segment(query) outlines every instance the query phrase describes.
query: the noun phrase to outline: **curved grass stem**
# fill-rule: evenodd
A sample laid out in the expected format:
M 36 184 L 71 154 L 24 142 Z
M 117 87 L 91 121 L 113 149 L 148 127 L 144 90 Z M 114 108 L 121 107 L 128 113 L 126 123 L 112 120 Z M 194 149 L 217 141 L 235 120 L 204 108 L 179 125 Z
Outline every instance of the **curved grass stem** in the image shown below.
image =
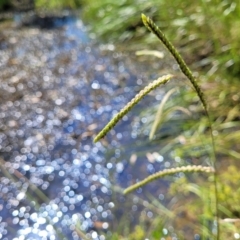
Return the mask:
M 206 116 L 207 114 L 209 124 L 211 137 L 212 145 L 212 150 L 211 154 L 212 158 L 212 164 L 215 170 L 213 174 L 214 178 L 215 198 L 215 210 L 216 214 L 217 226 L 216 240 L 220 240 L 220 228 L 219 221 L 218 200 L 217 178 L 216 161 L 216 156 L 215 143 L 213 133 L 212 122 L 208 111 L 207 106 L 204 95 L 195 78 L 191 71 L 181 56 L 173 45 L 166 37 L 164 34 L 158 27 L 150 18 L 143 14 L 142 15 L 142 20 L 144 24 L 151 32 L 155 34 L 158 38 L 165 46 L 178 63 L 180 68 L 182 72 L 189 80 L 193 86 L 195 90 L 198 95 L 201 102 L 205 111 Z

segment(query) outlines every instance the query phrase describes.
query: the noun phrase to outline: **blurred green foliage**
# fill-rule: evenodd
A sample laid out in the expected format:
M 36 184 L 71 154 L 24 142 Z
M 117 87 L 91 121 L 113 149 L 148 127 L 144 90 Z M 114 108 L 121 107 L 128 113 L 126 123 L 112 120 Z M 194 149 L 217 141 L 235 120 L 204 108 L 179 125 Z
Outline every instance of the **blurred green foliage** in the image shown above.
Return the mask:
M 207 225 L 211 215 L 212 206 L 209 206 L 209 199 L 214 198 L 213 185 L 205 179 L 200 179 L 197 184 L 193 184 L 189 176 L 184 175 L 171 184 L 169 195 L 171 197 L 178 196 L 178 201 L 172 210 L 181 217 L 173 221 L 174 227 L 181 229 L 185 229 L 189 222 L 193 223 L 191 227 L 192 234 L 195 232 L 199 232 L 199 230 L 204 231 L 206 236 L 210 235 L 209 228 L 207 232 Z M 226 171 L 222 171 L 219 176 L 218 187 L 219 194 L 218 198 L 221 222 L 221 239 L 234 239 L 234 233 L 238 233 L 240 228 L 240 208 L 239 204 L 240 198 L 240 188 L 239 184 L 240 180 L 239 173 L 239 164 L 235 165 L 231 161 L 231 165 L 226 168 Z M 206 224 L 204 229 L 202 224 Z
M 90 0 L 83 0 L 83 18 L 92 26 L 92 30 L 99 36 L 113 42 L 125 41 L 132 38 L 139 40 L 147 37 L 149 41 L 153 41 L 156 46 L 159 42 L 149 34 L 146 35 L 147 30 L 144 28 L 140 18 L 140 14 L 144 13 L 152 17 L 157 24 L 174 42 L 174 44 L 180 47 L 185 54 L 187 61 L 206 68 L 212 72 L 219 70 L 235 76 L 239 75 L 240 55 L 240 50 L 239 46 L 240 38 L 240 17 L 240 5 L 236 1 L 224 0 L 211 0 L 193 1 L 189 0 L 181 1 L 182 0 L 171 1 L 161 0 L 163 1 L 153 0 L 149 1 L 145 0 L 136 0 L 138 1 L 126 0 L 113 1 L 107 0 L 98 1 Z
M 10 7 L 11 5 L 10 1 L 8 0 L 1 0 L 0 3 L 0 11 Z
M 36 8 L 40 8 L 48 10 L 59 9 L 64 9 L 66 8 L 75 9 L 80 7 L 82 2 L 81 0 L 1 0 L 0 3 L 0 10 L 7 10 L 15 7 L 16 8 L 21 7 L 21 5 L 24 5 L 31 4 L 33 1 Z
M 35 6 L 38 8 L 42 8 L 50 10 L 53 9 L 64 9 L 66 8 L 75 9 L 81 6 L 81 0 L 48 0 L 35 0 Z

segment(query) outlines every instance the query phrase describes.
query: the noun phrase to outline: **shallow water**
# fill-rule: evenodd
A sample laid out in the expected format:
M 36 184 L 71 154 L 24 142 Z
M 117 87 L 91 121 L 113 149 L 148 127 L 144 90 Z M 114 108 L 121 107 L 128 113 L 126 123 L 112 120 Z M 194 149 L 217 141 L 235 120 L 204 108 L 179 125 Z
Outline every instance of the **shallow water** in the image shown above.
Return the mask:
M 159 99 L 163 90 L 156 94 L 148 97 L 116 126 L 103 141 L 93 144 L 93 137 L 111 118 L 125 104 L 156 75 L 157 71 L 150 73 L 147 66 L 126 52 L 121 52 L 112 45 L 97 44 L 88 36 L 81 20 L 70 17 L 67 20 L 50 29 L 37 26 L 23 27 L 13 26 L 1 29 L 0 38 L 0 149 L 1 153 L 0 198 L 0 239 L 61 239 L 62 235 L 70 239 L 82 239 L 75 228 L 76 222 L 80 228 L 88 233 L 91 239 L 105 239 L 99 230 L 107 232 L 109 228 L 117 224 L 123 215 L 127 216 L 131 222 L 136 222 L 137 214 L 143 207 L 136 198 L 125 198 L 116 189 L 128 186 L 132 183 L 166 166 L 162 156 L 154 154 L 153 161 L 148 161 L 144 152 L 151 144 L 146 141 L 148 132 L 140 132 L 140 126 L 145 122 L 145 118 L 138 115 L 143 107 L 148 107 L 155 98 Z M 144 191 L 154 193 L 155 197 L 163 200 L 167 185 L 164 181 L 157 184 L 152 184 L 143 191 L 139 190 L 136 195 L 144 197 Z M 146 214 L 151 218 L 152 214 L 150 210 L 146 210 Z M 141 143 L 145 141 L 145 146 Z

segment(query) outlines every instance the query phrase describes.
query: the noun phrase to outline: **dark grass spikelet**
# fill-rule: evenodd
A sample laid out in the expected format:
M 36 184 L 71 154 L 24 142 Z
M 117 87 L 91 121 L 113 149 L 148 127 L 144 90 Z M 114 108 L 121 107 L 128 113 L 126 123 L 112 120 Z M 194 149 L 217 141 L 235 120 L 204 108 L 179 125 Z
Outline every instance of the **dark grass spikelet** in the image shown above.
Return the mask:
M 161 41 L 169 51 L 175 59 L 179 65 L 181 70 L 185 76 L 189 79 L 197 93 L 203 105 L 206 112 L 207 114 L 207 105 L 205 100 L 204 95 L 191 71 L 188 67 L 183 59 L 176 49 L 172 44 L 166 37 L 164 34 L 158 27 L 150 18 L 143 14 L 142 15 L 142 20 L 145 26 L 153 33 L 157 36 L 160 41 L 161 39 Z

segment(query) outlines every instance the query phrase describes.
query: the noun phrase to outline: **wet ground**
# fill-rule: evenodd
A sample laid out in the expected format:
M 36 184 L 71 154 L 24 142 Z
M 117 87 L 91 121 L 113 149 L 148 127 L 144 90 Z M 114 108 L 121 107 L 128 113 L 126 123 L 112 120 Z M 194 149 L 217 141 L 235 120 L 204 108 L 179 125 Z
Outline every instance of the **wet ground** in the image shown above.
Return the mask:
M 122 107 L 144 86 L 152 79 L 166 70 L 157 71 L 150 73 L 146 62 L 139 62 L 136 57 L 125 51 L 120 52 L 115 46 L 97 43 L 88 36 L 81 20 L 70 16 L 49 28 L 37 24 L 21 26 L 13 22 L 1 24 L 0 39 L 0 149 L 1 162 L 0 183 L 0 239 L 61 239 L 64 235 L 68 239 L 81 239 L 80 232 L 75 226 L 87 232 L 91 239 L 105 239 L 102 232 L 106 232 L 119 222 L 124 215 L 131 222 L 136 222 L 139 211 L 143 208 L 136 197 L 125 198 L 116 189 L 122 188 L 164 167 L 169 167 L 169 163 L 156 153 L 147 159 L 145 150 L 149 147 L 147 132 L 141 131 L 140 126 L 147 120 L 139 115 L 140 111 L 156 99 L 160 99 L 163 91 L 145 98 L 139 106 L 119 123 L 104 140 L 96 144 L 92 143 L 93 137 L 112 117 Z M 167 185 L 162 182 L 157 184 L 152 184 L 144 190 L 163 200 Z M 153 215 L 150 210 L 146 210 L 146 214 L 150 219 Z M 141 189 L 136 194 L 144 198 L 144 193 Z

